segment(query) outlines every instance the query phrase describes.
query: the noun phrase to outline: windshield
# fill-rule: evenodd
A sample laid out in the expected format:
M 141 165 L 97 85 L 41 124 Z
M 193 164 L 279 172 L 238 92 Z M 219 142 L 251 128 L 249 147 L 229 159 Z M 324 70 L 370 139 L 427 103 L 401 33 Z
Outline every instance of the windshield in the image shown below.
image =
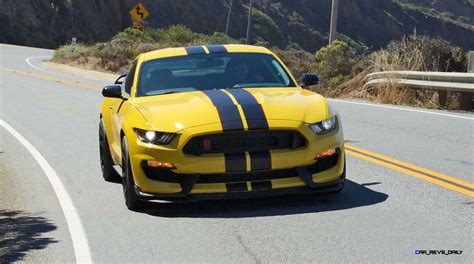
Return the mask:
M 139 81 L 136 96 L 145 96 L 202 90 L 206 90 L 228 88 L 233 89 L 259 87 L 291 87 L 295 86 L 288 74 L 274 56 L 268 54 L 254 53 L 222 53 L 220 54 L 204 54 L 158 59 L 145 62 L 141 67 Z

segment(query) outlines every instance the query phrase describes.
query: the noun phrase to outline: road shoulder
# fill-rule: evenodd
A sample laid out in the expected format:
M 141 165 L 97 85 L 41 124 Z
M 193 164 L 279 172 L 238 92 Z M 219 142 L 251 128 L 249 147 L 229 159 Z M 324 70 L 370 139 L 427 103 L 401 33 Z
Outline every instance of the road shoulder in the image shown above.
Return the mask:
M 60 206 L 54 193 L 45 175 L 33 158 L 21 144 L 3 128 L 0 128 L 1 143 L 0 148 L 0 205 L 0 235 L 0 262 L 14 262 L 18 261 L 31 262 L 69 262 L 74 261 L 74 253 L 66 222 Z

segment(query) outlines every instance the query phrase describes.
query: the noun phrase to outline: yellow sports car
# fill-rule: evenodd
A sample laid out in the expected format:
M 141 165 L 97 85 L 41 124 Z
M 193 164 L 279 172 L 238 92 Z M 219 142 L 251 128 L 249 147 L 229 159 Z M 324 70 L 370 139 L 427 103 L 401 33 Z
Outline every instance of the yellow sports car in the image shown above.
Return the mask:
M 324 191 L 337 192 L 343 188 L 345 177 L 345 159 L 341 119 L 320 94 L 301 88 L 319 83 L 318 75 L 303 74 L 300 86 L 281 60 L 267 48 L 247 45 L 209 45 L 162 49 L 141 54 L 134 60 L 128 72 L 119 77 L 114 85 L 104 87 L 102 93 L 105 98 L 101 108 L 99 131 L 100 137 L 100 158 L 103 176 L 108 181 L 122 181 L 126 204 L 129 209 L 137 209 L 150 200 L 187 201 L 279 195 Z M 115 170 L 114 165 L 121 166 L 121 173 Z

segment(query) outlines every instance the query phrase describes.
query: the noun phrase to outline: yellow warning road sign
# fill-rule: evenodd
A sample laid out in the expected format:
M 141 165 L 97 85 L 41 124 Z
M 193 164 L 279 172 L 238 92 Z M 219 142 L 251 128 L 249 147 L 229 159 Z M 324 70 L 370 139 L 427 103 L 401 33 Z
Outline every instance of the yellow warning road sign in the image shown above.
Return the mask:
M 142 3 L 139 3 L 129 11 L 130 14 L 136 23 L 137 22 L 141 22 L 149 16 L 149 13 L 145 8 Z

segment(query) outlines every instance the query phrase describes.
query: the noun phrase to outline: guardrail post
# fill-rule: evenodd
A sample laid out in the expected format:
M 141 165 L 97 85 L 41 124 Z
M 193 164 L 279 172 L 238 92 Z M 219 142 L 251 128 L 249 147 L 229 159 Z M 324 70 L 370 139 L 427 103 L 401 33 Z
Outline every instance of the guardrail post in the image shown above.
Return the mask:
M 474 51 L 469 51 L 468 58 L 468 65 L 467 72 L 470 73 L 474 73 Z
M 472 109 L 473 107 L 472 101 L 473 97 L 473 93 L 469 92 L 461 92 L 460 95 L 460 109 L 468 111 Z M 474 51 L 469 51 L 468 58 L 468 65 L 467 72 L 470 73 L 474 73 Z
M 441 106 L 446 106 L 447 96 L 447 91 L 443 90 L 439 90 L 437 91 L 438 95 L 438 104 Z
M 461 92 L 460 95 L 460 110 L 464 110 L 468 111 L 472 109 L 472 107 L 473 93 L 469 92 Z

